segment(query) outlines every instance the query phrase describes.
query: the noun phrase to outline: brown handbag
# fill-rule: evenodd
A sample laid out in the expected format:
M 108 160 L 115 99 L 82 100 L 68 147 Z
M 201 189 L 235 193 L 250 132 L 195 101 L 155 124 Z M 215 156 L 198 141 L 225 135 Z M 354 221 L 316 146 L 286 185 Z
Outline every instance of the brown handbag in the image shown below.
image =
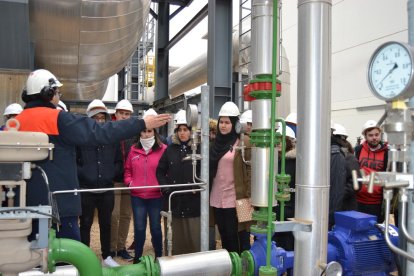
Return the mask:
M 252 219 L 252 214 L 254 210 L 254 208 L 251 204 L 251 199 L 249 198 L 242 198 L 244 199 L 240 199 L 236 200 L 236 209 L 238 220 L 238 222 L 244 222 L 251 221 Z

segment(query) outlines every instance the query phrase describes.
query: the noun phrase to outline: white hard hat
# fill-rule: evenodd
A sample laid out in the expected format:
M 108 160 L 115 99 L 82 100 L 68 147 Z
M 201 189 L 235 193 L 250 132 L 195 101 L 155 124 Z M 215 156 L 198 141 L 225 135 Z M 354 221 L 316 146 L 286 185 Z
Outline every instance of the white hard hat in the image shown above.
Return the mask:
M 20 114 L 23 110 L 22 106 L 20 104 L 16 103 L 11 103 L 13 104 L 8 105 L 5 110 L 3 115 L 15 115 Z
M 143 119 L 148 116 L 151 115 L 155 115 L 155 116 L 159 114 L 153 109 L 151 108 L 147 110 L 146 110 L 143 115 Z
M 102 101 L 98 99 L 94 99 L 88 106 L 86 112 L 86 113 L 88 117 L 92 117 L 97 114 L 100 113 L 104 113 L 108 114 L 108 111 L 105 105 Z
M 32 95 L 40 93 L 43 88 L 48 87 L 48 86 L 52 88 L 57 87 L 61 87 L 62 85 L 59 81 L 52 73 L 47 70 L 42 69 L 38 69 L 30 73 L 26 83 L 27 95 Z
M 184 110 L 180 110 L 175 114 L 175 118 L 174 121 L 175 125 L 179 125 L 183 124 L 187 125 L 186 116 L 186 111 Z
M 365 134 L 368 129 L 377 128 L 380 130 L 379 126 L 377 126 L 377 122 L 374 120 L 368 120 L 363 126 L 362 130 L 362 134 L 365 135 Z
M 344 126 L 340 124 L 335 123 L 334 125 L 334 129 L 335 129 L 333 133 L 335 135 L 342 135 L 348 137 L 347 131 L 346 130 Z
M 288 126 L 286 126 L 286 137 L 289 137 L 293 139 L 296 139 L 296 136 L 293 130 Z M 279 126 L 276 132 L 282 134 L 282 127 L 280 123 L 279 122 Z
M 252 123 L 252 110 L 247 110 L 243 112 L 240 118 L 240 122 L 245 122 Z
M 126 99 L 122 99 L 124 100 L 119 101 L 116 106 L 115 109 L 116 110 L 126 110 L 132 112 L 133 112 L 133 107 L 131 103 Z
M 62 110 L 68 112 L 68 111 L 67 107 L 65 103 L 61 101 L 59 101 L 58 106 L 56 108 L 60 110 Z
M 297 113 L 295 112 L 291 112 L 291 114 L 290 112 L 286 118 L 285 117 L 285 122 L 287 122 L 292 123 L 296 125 L 297 123 Z
M 230 101 L 225 103 L 224 103 L 221 108 L 218 115 L 219 117 L 226 116 L 232 117 L 236 117 L 240 115 L 240 113 L 239 109 L 236 104 Z

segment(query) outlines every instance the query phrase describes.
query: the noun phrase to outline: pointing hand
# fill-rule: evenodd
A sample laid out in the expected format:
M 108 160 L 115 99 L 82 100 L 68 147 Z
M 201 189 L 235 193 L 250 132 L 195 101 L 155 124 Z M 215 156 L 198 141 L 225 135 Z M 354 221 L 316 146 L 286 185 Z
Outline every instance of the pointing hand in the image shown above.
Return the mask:
M 144 118 L 145 124 L 147 129 L 150 129 L 157 128 L 164 125 L 171 120 L 171 115 L 167 114 L 161 114 L 157 115 L 151 115 L 147 116 Z

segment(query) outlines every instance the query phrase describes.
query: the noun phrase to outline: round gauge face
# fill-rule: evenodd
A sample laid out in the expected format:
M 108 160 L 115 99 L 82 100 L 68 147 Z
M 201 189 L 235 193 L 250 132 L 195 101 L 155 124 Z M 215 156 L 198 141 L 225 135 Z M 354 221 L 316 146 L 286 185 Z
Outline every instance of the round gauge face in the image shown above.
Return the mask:
M 378 48 L 373 55 L 370 61 L 368 71 L 368 79 L 370 88 L 375 95 L 379 98 L 388 101 L 407 98 L 412 91 L 408 91 L 410 86 L 412 85 L 413 73 L 413 61 L 410 46 L 397 42 L 388 42 Z
M 196 105 L 192 104 L 188 104 L 186 111 L 186 121 L 188 126 L 193 127 L 197 125 L 198 115 L 198 110 Z

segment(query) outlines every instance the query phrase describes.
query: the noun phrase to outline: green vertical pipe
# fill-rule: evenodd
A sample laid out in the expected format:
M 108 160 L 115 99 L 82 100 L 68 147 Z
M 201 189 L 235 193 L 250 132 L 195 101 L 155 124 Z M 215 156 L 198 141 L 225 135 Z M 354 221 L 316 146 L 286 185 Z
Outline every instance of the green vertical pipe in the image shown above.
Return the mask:
M 92 275 L 97 276 L 102 276 L 102 269 L 101 264 L 99 260 L 93 251 L 88 247 L 82 243 L 74 240 L 68 239 L 57 239 L 56 237 L 55 230 L 50 230 L 49 235 L 48 266 L 49 272 L 54 272 L 56 268 L 55 266 L 57 262 L 66 262 L 74 265 L 78 270 L 80 276 L 88 276 Z
M 284 201 L 280 201 L 280 221 L 284 221 L 284 219 L 285 221 L 284 216 L 285 202 Z
M 267 225 L 267 244 L 266 265 L 266 269 L 269 273 L 275 269 L 271 265 L 271 248 L 273 231 L 272 222 L 272 212 L 273 192 L 274 170 L 273 172 L 274 164 L 274 159 L 275 137 L 275 123 L 276 101 L 276 81 L 277 51 L 277 18 L 278 4 L 277 0 L 273 0 L 273 44 L 272 67 L 272 87 L 271 110 L 271 132 L 270 151 L 269 174 L 268 214 Z

